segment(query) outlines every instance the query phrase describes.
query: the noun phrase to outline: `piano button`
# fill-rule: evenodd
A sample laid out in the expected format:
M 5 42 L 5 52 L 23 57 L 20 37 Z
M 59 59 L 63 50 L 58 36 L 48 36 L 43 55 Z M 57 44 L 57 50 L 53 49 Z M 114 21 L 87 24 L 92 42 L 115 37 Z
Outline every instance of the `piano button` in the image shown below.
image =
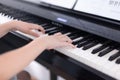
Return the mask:
M 86 50 L 98 44 L 99 42 L 98 41 L 94 41 L 88 44 L 83 47 L 83 50 Z
M 112 61 L 119 57 L 120 55 L 120 51 L 110 56 L 108 60 L 111 61 Z
M 120 64 L 120 59 L 119 57 L 116 61 L 116 64 Z
M 99 56 L 100 57 L 101 57 L 112 51 L 114 48 L 115 47 L 109 47 L 105 49 L 97 55 Z

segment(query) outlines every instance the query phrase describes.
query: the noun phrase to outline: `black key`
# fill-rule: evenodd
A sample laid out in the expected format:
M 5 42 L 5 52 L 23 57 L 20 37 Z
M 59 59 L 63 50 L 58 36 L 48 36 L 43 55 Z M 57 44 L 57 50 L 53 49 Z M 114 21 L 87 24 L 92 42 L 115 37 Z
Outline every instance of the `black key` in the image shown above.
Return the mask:
M 51 31 L 47 34 L 52 35 L 56 33 L 61 31 L 59 30 L 53 30 L 55 31 Z
M 91 42 L 91 43 L 84 46 L 83 49 L 84 50 L 86 50 L 98 44 L 100 42 L 96 41 L 95 41 Z
M 120 55 L 120 51 L 116 53 L 111 56 L 109 56 L 111 57 L 107 60 L 112 61 L 119 57 Z
M 89 35 L 85 35 L 87 36 L 83 36 L 84 38 L 80 40 L 79 41 L 80 44 L 82 42 L 88 40 L 93 36 Z
M 85 41 L 92 37 L 92 35 L 88 35 L 87 33 L 82 32 L 77 34 L 78 36 L 76 39 L 80 37 L 84 37 L 75 41 L 74 40 L 72 44 L 76 45 L 80 43 L 81 42 Z
M 108 43 L 109 45 L 111 41 L 108 41 L 106 42 L 101 46 L 97 48 L 92 51 L 92 54 L 95 54 L 100 51 L 104 49 L 108 46 Z
M 72 43 L 73 45 L 77 45 L 79 43 L 79 39 L 78 41 L 73 41 Z
M 87 42 L 88 41 L 84 41 L 80 43 L 76 46 L 79 48 L 86 44 Z
M 74 45 L 77 45 L 82 38 L 80 39 L 79 39 L 75 41 L 74 40 L 72 44 Z
M 58 28 L 56 27 L 53 27 L 46 29 L 45 32 L 48 33 L 51 31 L 56 30 Z
M 71 31 L 71 34 L 67 35 L 69 36 L 78 35 L 78 32 L 74 31 Z
M 108 48 L 99 53 L 98 56 L 101 57 L 105 55 L 115 49 L 113 48 L 115 47 L 108 47 Z
M 70 36 L 68 34 L 68 38 L 69 36 L 72 40 L 78 38 L 79 37 L 76 33 L 76 36 L 75 34 Z
M 46 29 L 53 28 L 49 25 L 42 26 L 44 27 L 42 28 Z
M 86 40 L 79 43 L 77 46 L 79 48 L 91 42 L 92 41 L 92 37 L 91 39 Z
M 79 37 L 83 37 L 83 38 L 72 43 L 75 44 L 73 45 L 79 44 L 79 43 L 87 40 L 93 36 L 91 35 L 89 35 L 85 33 L 79 33 Z
M 26 18 L 22 17 L 21 18 L 17 18 L 23 21 L 32 21 L 33 19 L 29 17 L 24 17 Z
M 64 30 L 59 31 L 63 34 L 69 33 L 67 32 L 69 31 Z
M 35 23 L 33 24 L 38 24 L 39 23 L 40 25 L 40 22 L 41 24 L 40 19 L 36 18 L 32 18 L 31 20 L 27 21 L 28 22 Z
M 118 58 L 115 63 L 120 64 L 120 58 Z

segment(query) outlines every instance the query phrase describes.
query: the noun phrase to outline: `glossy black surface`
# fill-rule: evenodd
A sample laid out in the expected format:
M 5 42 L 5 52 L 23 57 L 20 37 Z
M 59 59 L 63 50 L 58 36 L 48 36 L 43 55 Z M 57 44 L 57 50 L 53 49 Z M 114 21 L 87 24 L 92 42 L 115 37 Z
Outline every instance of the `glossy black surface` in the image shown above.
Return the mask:
M 119 57 L 120 56 L 120 52 L 118 52 L 116 53 L 111 56 L 110 56 L 109 60 L 112 61 Z

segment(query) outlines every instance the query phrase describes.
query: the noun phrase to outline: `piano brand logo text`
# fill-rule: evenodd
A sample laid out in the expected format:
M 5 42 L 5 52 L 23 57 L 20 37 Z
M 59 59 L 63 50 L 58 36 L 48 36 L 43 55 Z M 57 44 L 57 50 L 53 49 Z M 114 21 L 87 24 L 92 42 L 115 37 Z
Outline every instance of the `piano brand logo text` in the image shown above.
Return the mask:
M 113 6 L 120 7 L 120 0 L 109 0 L 109 5 Z

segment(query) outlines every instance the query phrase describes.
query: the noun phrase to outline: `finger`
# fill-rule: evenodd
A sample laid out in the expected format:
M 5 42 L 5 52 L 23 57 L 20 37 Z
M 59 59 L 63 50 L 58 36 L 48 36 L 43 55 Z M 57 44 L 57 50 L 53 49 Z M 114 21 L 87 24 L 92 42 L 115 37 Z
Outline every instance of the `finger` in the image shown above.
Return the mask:
M 70 43 L 74 42 L 67 36 L 63 35 L 59 37 L 60 39 Z
M 54 48 L 55 47 L 51 47 L 47 50 L 49 50 L 57 48 L 61 48 L 65 47 L 70 48 L 75 48 L 77 47 L 72 44 L 66 42 L 62 42 L 61 44 Z
M 62 33 L 58 32 L 58 33 L 53 34 L 56 36 L 62 35 Z
M 62 44 L 61 42 L 61 47 L 67 47 L 76 48 L 73 44 L 65 42 L 63 42 Z
M 31 24 L 33 25 L 32 29 L 35 29 L 44 33 L 45 33 L 45 31 L 43 27 L 39 25 L 35 24 Z
M 28 31 L 27 34 L 37 37 L 41 36 L 35 32 L 31 31 Z
M 41 26 L 39 26 L 39 30 L 41 30 L 41 32 L 45 33 L 45 29 Z
M 65 42 L 72 43 L 71 40 L 69 40 L 65 38 L 60 38 L 62 39 L 58 39 L 62 42 Z

